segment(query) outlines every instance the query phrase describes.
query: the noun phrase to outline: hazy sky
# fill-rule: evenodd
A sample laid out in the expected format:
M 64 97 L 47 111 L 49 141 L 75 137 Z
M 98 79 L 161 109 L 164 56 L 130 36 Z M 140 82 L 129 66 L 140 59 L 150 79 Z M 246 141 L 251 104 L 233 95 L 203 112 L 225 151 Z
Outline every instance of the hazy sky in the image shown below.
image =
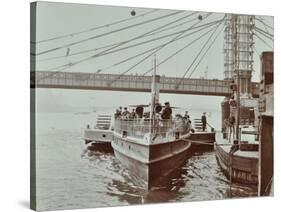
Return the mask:
M 128 18 L 131 20 L 122 23 L 96 30 L 65 38 L 37 44 L 36 47 L 38 52 L 54 48 L 117 29 L 174 12 L 171 10 L 158 10 L 145 16 L 139 17 L 137 15 L 153 10 L 151 9 L 74 4 L 38 2 L 37 9 L 37 20 L 36 29 L 37 41 L 52 38 L 58 36 L 77 32 Z M 86 107 L 90 105 L 101 106 L 104 104 L 109 105 L 119 105 L 121 102 L 125 104 L 145 103 L 144 100 L 149 102 L 148 93 L 129 93 L 93 91 L 70 91 L 54 89 L 39 89 L 38 96 L 38 103 L 45 108 L 57 108 L 66 106 L 77 107 Z M 74 63 L 97 53 L 99 51 L 94 51 L 74 56 L 70 56 L 52 60 L 40 61 L 50 57 L 65 56 L 69 50 L 69 54 L 85 50 L 101 47 L 105 45 L 127 40 L 149 31 L 164 24 L 185 16 L 192 13 L 192 11 L 188 11 L 153 22 L 132 28 L 121 32 L 115 33 L 72 46 L 69 49 L 65 48 L 45 54 L 41 55 L 36 58 L 36 70 L 49 70 L 55 67 L 69 63 Z M 129 57 L 151 48 L 162 44 L 172 39 L 175 35 L 170 37 L 149 43 L 144 45 L 101 57 L 92 59 L 67 69 L 63 71 L 71 72 L 75 71 L 82 72 L 95 72 L 101 68 L 102 73 L 121 73 L 130 67 L 135 64 L 149 53 L 117 66 L 104 70 L 103 69 Z M 206 76 L 209 78 L 223 79 L 223 32 L 221 32 L 218 38 L 204 59 L 197 68 L 192 77 L 197 78 Z M 168 76 L 182 77 L 188 67 L 196 56 L 204 43 L 209 38 L 210 33 L 201 39 L 158 68 L 158 74 Z M 172 100 L 178 105 L 190 105 L 191 102 L 193 107 L 203 106 L 203 108 L 210 107 L 219 107 L 218 103 L 223 99 L 220 97 L 210 97 L 179 95 L 167 95 L 161 95 L 163 101 Z M 191 41 L 203 34 L 201 33 L 195 33 L 194 35 L 172 43 L 166 46 L 157 53 L 157 60 L 161 61 Z M 136 40 L 124 45 L 126 46 L 163 35 L 186 29 L 199 20 L 195 20 L 176 28 L 151 36 Z M 134 73 L 142 74 L 147 70 L 152 67 L 152 57 L 133 69 L 128 73 L 136 74 Z M 258 82 L 260 70 L 259 55 L 254 51 L 254 68 L 253 79 Z M 207 18 L 203 18 L 201 24 L 220 19 L 225 15 L 221 13 L 214 13 Z M 255 39 L 257 52 L 272 50 L 259 40 Z M 273 17 L 260 16 L 268 25 L 273 26 Z M 199 13 L 183 20 L 178 23 L 193 19 L 200 15 L 204 17 L 207 12 L 199 12 Z M 256 25 L 264 30 L 268 30 L 272 31 L 256 21 Z M 131 16 L 131 12 L 134 8 L 136 12 L 136 16 Z M 220 25 L 215 35 L 224 27 Z M 266 40 L 270 45 L 274 45 L 268 39 Z M 207 28 L 202 32 L 208 32 Z

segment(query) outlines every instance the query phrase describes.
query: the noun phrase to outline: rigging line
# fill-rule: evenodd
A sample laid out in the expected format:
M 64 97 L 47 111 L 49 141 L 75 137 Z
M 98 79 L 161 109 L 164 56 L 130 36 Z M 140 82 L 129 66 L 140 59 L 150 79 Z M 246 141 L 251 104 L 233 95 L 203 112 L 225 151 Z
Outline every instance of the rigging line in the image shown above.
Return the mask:
M 102 71 L 107 70 L 113 67 L 121 64 L 135 58 L 147 53 L 160 47 L 164 45 L 165 44 L 160 44 L 162 45 L 157 46 L 145 51 L 133 56 L 119 62 L 109 66 L 105 68 L 99 69 L 99 73 L 102 69 Z M 198 32 L 199 31 L 203 30 L 201 29 L 199 30 L 198 30 L 194 32 L 190 33 L 186 35 L 176 39 L 175 41 L 178 40 L 182 39 L 191 35 Z M 176 54 L 174 54 L 165 59 L 166 60 L 167 60 L 174 56 L 178 53 L 180 53 L 178 52 L 180 51 L 176 52 Z M 193 41 L 195 41 L 199 40 L 199 39 L 205 35 L 206 35 L 206 33 L 202 35 L 198 38 Z M 185 48 L 186 48 L 190 45 L 192 44 L 190 42 L 189 44 L 185 46 L 185 47 L 181 49 L 181 51 Z M 153 69 L 149 69 L 147 72 L 151 71 Z M 204 30 L 210 27 L 209 25 L 208 27 L 203 29 Z M 165 62 L 167 61 L 162 61 L 161 64 Z M 156 67 L 160 66 L 160 64 L 159 63 Z M 213 27 L 210 31 L 213 29 L 214 29 Z M 144 76 L 146 74 L 145 72 Z
M 143 36 L 139 38 L 136 39 L 138 39 L 152 35 L 160 33 L 159 31 L 158 33 L 157 30 L 170 25 L 177 22 L 189 17 L 197 13 L 198 12 L 193 12 L 193 13 L 186 15 L 183 17 L 177 19 L 166 24 L 162 25 L 158 28 L 154 30 L 153 30 L 149 33 L 148 33 Z M 85 50 L 78 52 L 67 55 L 70 56 L 76 55 L 81 53 L 81 54 L 89 52 L 94 51 L 105 48 L 114 46 L 115 45 L 123 44 L 121 43 L 126 41 L 122 41 L 117 43 L 107 45 L 102 47 L 95 48 L 93 49 Z M 36 61 L 45 61 L 55 59 L 64 58 L 67 56 L 63 55 L 65 56 L 59 56 L 47 58 L 39 60 Z M 152 32 L 156 31 L 155 33 Z M 163 29 L 162 31 L 164 31 Z
M 98 70 L 99 72 L 107 70 L 113 67 L 121 64 L 133 59 L 145 54 L 154 50 L 158 48 L 159 48 L 159 46 L 155 46 L 157 47 L 154 47 L 150 49 L 135 55 L 123 60 L 116 63 L 107 67 L 103 68 Z
M 53 75 L 66 69 L 81 63 L 97 57 L 102 56 L 113 53 L 118 52 L 122 50 L 130 48 L 141 44 L 135 44 L 130 46 L 122 48 L 107 52 L 105 52 L 112 49 L 109 49 L 91 56 L 75 62 L 74 63 L 70 63 L 63 65 L 66 66 L 58 70 L 53 73 L 50 73 L 49 75 L 42 78 L 43 79 L 47 78 Z M 224 20 L 222 19 L 215 21 L 207 23 L 207 24 L 200 25 L 200 27 L 208 25 L 213 25 L 216 23 L 221 22 Z M 197 27 L 193 27 L 199 23 L 200 22 L 193 24 L 192 26 L 185 30 L 181 31 L 183 33 L 191 29 L 199 28 Z M 59 67 L 57 67 L 53 68 L 46 71 L 52 71 L 57 69 Z M 187 35 L 184 36 L 178 39 L 180 39 L 187 36 Z M 194 32 L 190 33 L 188 34 L 191 34 L 196 33 Z M 41 80 L 42 79 L 38 79 L 37 81 Z M 199 29 L 197 32 L 200 31 Z M 178 34 L 177 32 L 176 34 Z
M 174 35 L 191 30 L 193 30 L 199 28 L 205 27 L 205 28 L 194 31 L 184 36 L 177 39 L 181 39 L 188 36 L 196 33 L 205 29 L 209 28 L 211 26 L 216 24 L 217 23 L 223 21 L 221 20 L 217 20 L 219 21 L 210 22 L 206 24 L 201 25 L 196 27 L 190 28 L 174 33 L 173 33 L 163 36 L 156 38 L 141 42 L 125 47 L 117 49 L 113 51 L 108 52 L 103 54 L 98 54 L 94 56 L 96 57 L 103 56 L 109 54 L 121 51 L 138 46 L 154 41 L 159 40 L 164 38 L 169 37 L 172 35 Z M 52 68 L 54 69 L 50 69 L 47 71 L 50 71 L 57 68 Z M 80 54 L 80 52 L 75 53 L 78 54 Z M 89 59 L 91 59 L 90 57 Z M 79 62 L 78 60 L 77 62 Z
M 198 20 L 198 17 L 197 17 L 195 18 L 194 18 L 190 20 L 185 21 L 179 24 L 166 28 L 165 28 L 161 30 L 157 31 L 154 33 L 149 34 L 149 36 L 157 34 L 162 32 L 165 31 L 175 28 L 179 26 L 181 26 L 187 23 L 194 22 L 192 21 Z M 204 18 L 208 17 L 208 14 L 204 17 Z M 199 12 L 194 12 L 197 13 Z
M 256 16 L 255 15 L 255 19 L 259 21 L 259 22 L 263 24 L 272 30 L 274 30 L 274 28 L 273 27 L 269 25 L 265 22 Z
M 188 79 L 189 79 L 197 68 L 204 58 L 213 45 L 217 39 L 218 37 L 221 33 L 223 29 L 223 26 L 222 28 L 216 36 L 212 42 L 206 50 L 205 52 L 200 59 L 192 71 L 188 77 Z
M 76 65 L 85 61 L 98 57 L 114 53 L 121 51 L 147 43 L 157 40 L 159 40 L 159 38 L 154 38 L 155 39 L 153 39 L 146 41 L 145 41 L 121 48 L 110 51 L 109 50 L 113 49 L 113 48 L 103 51 L 91 56 L 77 61 L 72 64 L 74 64 Z M 170 35 L 161 36 L 160 38 L 163 38 L 169 37 L 172 35 L 174 35 L 186 32 L 190 30 L 197 29 L 195 28 L 209 27 L 219 22 L 222 22 L 223 20 L 223 19 L 211 22 L 196 27 L 194 27 L 195 25 L 192 26 L 184 30 L 174 33 L 168 34 Z M 202 29 L 195 31 L 188 34 L 180 38 L 178 39 L 180 39 L 189 35 L 201 31 Z M 55 69 L 56 69 L 56 67 L 48 70 L 46 71 L 51 71 Z
M 269 37 L 270 36 L 263 34 L 265 33 L 258 31 L 260 30 L 255 29 L 255 31 L 253 31 L 261 35 L 262 37 L 263 35 L 265 39 L 266 38 L 273 42 L 273 38 Z
M 68 37 L 71 37 L 88 32 L 97 30 L 98 29 L 109 27 L 117 24 L 132 20 L 133 19 L 139 18 L 144 16 L 155 12 L 159 10 L 160 9 L 154 9 L 149 11 L 138 15 L 133 17 L 131 17 L 117 21 L 107 24 L 106 24 L 99 26 L 95 27 L 80 31 L 63 35 L 54 37 L 52 38 L 42 40 L 35 42 L 31 42 L 37 44 L 46 42 L 51 41 Z
M 256 45 L 253 46 L 254 50 L 258 56 L 259 58 L 260 56 L 260 55 L 258 51 L 255 46 Z
M 135 58 L 147 53 L 157 48 L 159 48 L 165 44 L 160 44 L 162 45 L 157 46 L 145 51 L 133 56 L 119 62 L 109 66 L 105 68 L 100 69 L 98 70 L 99 72 L 102 71 L 107 70 L 113 67 L 121 64 Z M 202 31 L 202 29 L 195 31 L 184 36 L 178 38 L 174 41 L 182 39 L 196 33 L 200 31 Z M 195 41 L 199 40 L 202 36 L 202 34 L 199 38 L 195 39 Z M 204 30 L 210 27 L 210 26 L 207 27 L 203 29 Z M 185 48 L 189 46 L 187 44 L 187 46 Z M 149 71 L 152 70 L 151 68 Z M 169 56 L 168 60 L 170 58 Z M 160 65 L 159 63 L 158 66 Z M 203 35 L 205 35 L 204 33 Z M 174 56 L 173 54 L 172 56 Z M 163 62 L 165 62 L 164 60 Z
M 170 59 L 178 54 L 184 50 L 188 47 L 195 43 L 195 42 L 199 40 L 203 37 L 207 35 L 210 31 L 214 30 L 216 26 L 214 27 L 197 38 L 190 42 L 186 45 L 175 52 L 166 58 L 156 65 L 156 67 L 158 67 L 169 60 Z M 153 68 L 150 68 L 150 69 L 145 72 L 144 72 L 143 76 L 145 76 L 145 75 L 153 70 Z
M 169 13 L 169 14 L 158 17 L 144 21 L 134 24 L 124 27 L 120 28 L 107 32 L 103 33 L 93 36 L 77 41 L 70 43 L 57 47 L 46 50 L 33 55 L 39 56 L 37 55 L 40 55 L 45 54 L 50 52 L 57 51 L 57 50 L 72 46 L 85 42 L 91 40 L 105 36 L 118 32 L 122 31 L 138 26 L 149 23 L 155 21 L 172 16 L 183 12 L 185 11 L 175 11 L 177 12 Z
M 269 33 L 269 31 L 265 24 L 263 23 L 263 26 L 266 32 Z M 261 17 L 259 18 L 263 21 L 264 19 Z
M 200 55 L 211 39 L 217 30 L 220 25 L 218 25 L 211 34 L 209 38 L 207 40 L 203 45 L 201 49 L 196 56 L 192 62 L 189 66 L 188 68 L 179 82 L 176 86 L 176 89 L 178 89 L 180 84 L 182 83 L 186 75 L 190 70 L 190 69 L 193 65 Z
M 95 48 L 81 51 L 77 52 L 71 53 L 67 56 L 63 55 L 64 56 L 56 56 L 42 59 L 38 60 L 35 61 L 38 62 L 39 62 L 52 60 L 64 58 L 77 55 L 91 52 L 103 49 L 117 45 L 121 43 L 122 42 L 117 42 L 119 43 L 115 43 L 107 45 L 100 47 Z
M 275 35 L 268 33 L 270 32 L 267 32 L 256 26 L 253 28 L 267 35 L 269 36 L 267 37 L 273 38 L 274 36 Z
M 273 47 L 271 46 L 263 39 L 256 33 L 253 34 L 258 38 L 267 46 L 271 49 L 273 49 Z
M 112 85 L 112 83 L 113 83 L 117 80 L 121 78 L 121 76 L 122 76 L 130 71 L 138 65 L 140 64 L 162 49 L 171 43 L 172 43 L 178 39 L 176 38 L 178 38 L 184 34 L 186 32 L 182 32 L 182 33 L 178 35 L 173 38 L 168 42 L 164 44 L 154 51 L 145 57 L 134 65 L 132 66 L 128 69 L 122 73 L 117 77 L 110 82 L 109 81 L 108 86 Z M 196 25 L 202 21 L 200 19 L 199 21 L 191 26 L 192 27 Z
M 270 37 L 257 30 L 254 30 L 254 34 L 258 34 L 263 37 L 268 39 L 269 40 L 273 43 L 274 42 L 273 38 Z

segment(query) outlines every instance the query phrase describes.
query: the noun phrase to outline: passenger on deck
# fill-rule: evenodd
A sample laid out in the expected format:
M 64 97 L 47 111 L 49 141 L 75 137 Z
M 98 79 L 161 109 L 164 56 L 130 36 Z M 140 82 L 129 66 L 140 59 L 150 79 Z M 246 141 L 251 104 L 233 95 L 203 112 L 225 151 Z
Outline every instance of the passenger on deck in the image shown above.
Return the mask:
M 125 107 L 123 112 L 122 115 L 122 119 L 129 119 L 130 113 L 127 109 L 127 107 Z
M 173 118 L 172 117 L 172 110 L 170 106 L 169 102 L 165 102 L 164 105 L 165 103 L 165 108 L 164 108 L 162 113 L 161 118 L 165 120 Z
M 231 137 L 232 134 L 234 139 L 235 130 L 235 126 L 234 128 L 235 124 L 235 116 L 234 115 L 230 115 L 229 120 L 228 124 L 229 122 L 229 129 L 230 131 L 229 140 Z
M 121 113 L 118 108 L 117 110 L 116 108 L 116 111 L 114 115 L 114 118 L 117 119 L 121 117 Z
M 184 115 L 186 116 L 183 117 L 184 123 L 184 134 L 188 133 L 191 129 L 192 128 L 191 123 L 190 119 L 189 121 L 189 116 Z
M 183 119 L 181 115 L 180 114 L 176 114 L 175 122 L 174 123 L 174 127 L 175 135 L 176 139 L 178 139 L 180 135 L 184 132 L 185 124 Z
M 189 115 L 187 110 L 186 112 L 185 110 L 185 113 L 184 118 L 189 120 L 190 125 L 191 124 L 191 120 Z
M 203 115 L 201 117 L 202 126 L 202 130 L 205 131 L 206 130 L 207 120 L 206 116 L 206 112 L 203 112 Z
M 130 114 L 130 119 L 136 119 L 137 115 L 136 117 L 136 112 L 134 108 Z

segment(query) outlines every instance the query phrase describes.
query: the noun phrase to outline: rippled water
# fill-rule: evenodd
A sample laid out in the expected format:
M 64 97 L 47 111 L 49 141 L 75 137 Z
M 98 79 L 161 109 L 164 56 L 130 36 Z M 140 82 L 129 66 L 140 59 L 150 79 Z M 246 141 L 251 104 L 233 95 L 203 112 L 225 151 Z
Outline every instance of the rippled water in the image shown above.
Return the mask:
M 236 184 L 229 185 L 228 181 L 221 171 L 217 163 L 213 150 L 197 151 L 193 151 L 189 158 L 183 166 L 175 171 L 172 176 L 168 179 L 164 186 L 155 188 L 148 192 L 143 189 L 142 182 L 132 178 L 127 170 L 123 168 L 114 155 L 109 153 L 87 152 L 82 138 L 84 126 L 93 119 L 94 114 L 77 114 L 64 113 L 60 114 L 39 114 L 37 124 L 37 202 L 38 210 L 62 209 L 96 207 L 149 203 L 208 200 L 238 197 L 256 196 L 257 192 L 255 187 L 244 186 Z

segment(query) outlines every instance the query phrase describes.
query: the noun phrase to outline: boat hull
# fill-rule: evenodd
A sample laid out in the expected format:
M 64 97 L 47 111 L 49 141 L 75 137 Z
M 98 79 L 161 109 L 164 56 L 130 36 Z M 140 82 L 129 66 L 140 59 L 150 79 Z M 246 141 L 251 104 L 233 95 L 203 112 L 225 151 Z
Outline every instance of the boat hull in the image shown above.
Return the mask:
M 233 154 L 230 153 L 230 147 L 228 146 L 224 146 L 216 145 L 215 151 L 216 153 L 216 157 L 219 164 L 225 174 L 231 181 L 246 184 L 250 184 L 257 185 L 258 183 L 258 153 L 252 152 L 244 152 L 238 151 Z
M 204 146 L 204 144 L 211 144 L 215 143 L 216 139 L 216 133 L 214 132 L 194 132 L 196 133 L 191 133 L 189 138 L 188 139 L 195 142 L 192 143 L 192 145 L 197 146 Z
M 188 153 L 191 146 L 191 141 L 180 140 L 158 144 L 154 144 L 150 145 L 137 143 L 131 140 L 126 138 L 122 138 L 121 136 L 115 135 L 112 144 L 116 158 L 136 177 L 144 181 L 145 181 L 145 186 L 148 190 L 154 187 L 161 186 L 163 182 L 167 179 L 172 172 L 182 165 L 186 161 L 188 157 Z
M 98 142 L 91 142 L 90 145 L 87 146 L 87 149 L 90 151 L 96 152 L 109 153 L 113 153 L 113 148 L 112 150 L 111 142 L 102 142 L 104 143 Z
M 92 143 L 90 142 L 101 143 L 108 143 L 110 146 L 110 144 L 113 139 L 113 131 L 111 130 L 92 129 L 86 129 L 84 132 L 84 136 L 85 144 Z

